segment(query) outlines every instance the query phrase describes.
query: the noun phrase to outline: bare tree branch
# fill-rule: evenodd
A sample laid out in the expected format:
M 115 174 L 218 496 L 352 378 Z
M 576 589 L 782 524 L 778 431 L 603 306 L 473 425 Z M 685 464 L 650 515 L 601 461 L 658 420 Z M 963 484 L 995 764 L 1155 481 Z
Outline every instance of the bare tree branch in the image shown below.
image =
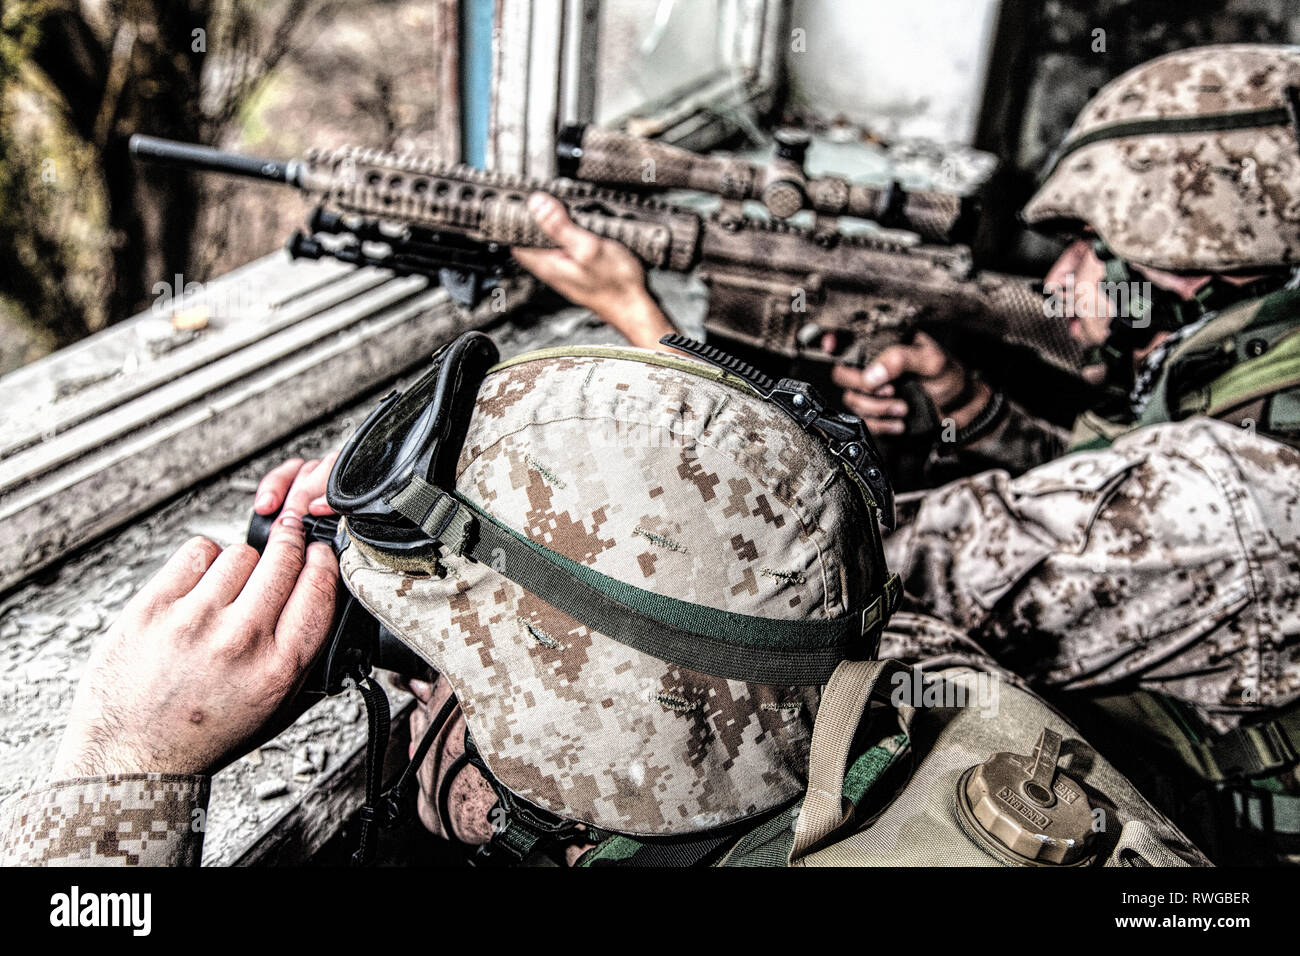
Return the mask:
M 280 63 L 291 49 L 299 29 L 308 23 L 317 22 L 333 10 L 344 5 L 345 0 L 287 0 L 269 34 L 269 39 L 262 49 L 239 54 L 233 53 L 241 38 L 248 42 L 256 32 L 239 25 L 251 15 L 243 5 L 244 0 L 233 0 L 232 8 L 225 20 L 232 28 L 227 41 L 232 54 L 222 92 L 215 99 L 215 106 L 205 119 L 210 130 L 224 129 L 235 117 L 257 88 Z

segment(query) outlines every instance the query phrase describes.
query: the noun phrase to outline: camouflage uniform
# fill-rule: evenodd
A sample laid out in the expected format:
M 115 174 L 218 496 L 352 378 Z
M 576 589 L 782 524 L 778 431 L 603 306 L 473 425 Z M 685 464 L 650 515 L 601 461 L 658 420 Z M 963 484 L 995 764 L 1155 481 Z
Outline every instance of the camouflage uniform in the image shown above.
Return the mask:
M 886 539 L 887 561 L 903 579 L 905 606 L 947 621 L 972 636 L 1002 663 L 1041 686 L 1093 691 L 1131 681 L 1194 705 L 1220 730 L 1234 725 L 1242 716 L 1292 703 L 1300 694 L 1300 598 L 1293 584 L 1300 561 L 1300 452 L 1227 423 L 1200 418 L 1142 429 L 1120 438 L 1107 450 L 1074 453 L 1013 479 L 1003 471 L 987 472 L 932 491 L 901 496 L 899 528 Z
M 946 620 L 1039 688 L 1070 691 L 1069 705 L 1101 715 L 1120 740 L 1141 739 L 1149 767 L 1170 758 L 1148 781 L 1192 819 L 1215 819 L 1200 835 L 1226 857 L 1248 835 L 1254 848 L 1237 862 L 1300 856 L 1300 787 L 1294 753 L 1300 750 L 1300 598 L 1294 585 L 1300 564 L 1300 302 L 1287 273 L 1300 259 L 1300 131 L 1285 92 L 1300 86 L 1300 47 L 1233 45 L 1175 52 L 1137 68 L 1103 88 L 1080 113 L 1023 216 L 1035 228 L 1094 229 L 1108 282 L 1146 279 L 1129 265 L 1213 277 L 1190 301 L 1158 288 L 1140 309 L 1116 313 L 1107 347 L 1115 376 L 1107 404 L 1080 417 L 1071 435 L 1011 404 L 992 431 L 943 456 L 948 476 L 974 475 L 901 499 L 902 521 L 885 545 L 889 566 L 904 577 L 905 607 Z M 1124 367 L 1142 340 L 1115 327 L 1155 316 L 1164 323 L 1130 327 L 1171 332 L 1129 383 Z M 1245 275 L 1244 286 L 1227 282 L 1222 273 Z
M 8 801 L 0 812 L 0 865 L 50 865 L 193 866 L 200 864 L 209 781 L 206 776 L 159 774 L 122 774 L 57 781 Z
M 852 622 L 845 656 L 821 675 L 783 681 L 742 675 L 754 659 L 743 654 L 713 671 L 673 661 L 683 649 L 633 646 L 653 635 L 627 635 L 560 609 L 566 592 L 522 587 L 517 551 L 469 560 L 449 542 L 406 552 L 362 543 L 359 520 L 340 559 L 344 580 L 370 611 L 419 653 L 453 686 L 485 771 L 518 799 L 607 834 L 583 859 L 594 865 L 625 861 L 655 846 L 639 837 L 708 842 L 720 829 L 735 866 L 793 861 L 800 822 L 814 813 L 807 798 L 814 734 L 825 731 L 822 714 L 858 723 L 830 694 L 838 676 L 874 654 L 893 592 L 865 489 L 814 434 L 799 427 L 780 407 L 697 361 L 638 350 L 578 349 L 522 356 L 495 369 L 482 384 L 454 470 L 457 495 L 474 505 L 479 522 L 500 521 L 525 543 L 571 563 L 573 579 L 613 581 L 626 607 L 645 599 L 663 620 L 684 627 L 693 613 L 720 625 L 699 640 L 759 651 L 757 668 L 767 667 L 764 632 L 792 626 L 795 668 L 817 653 L 821 622 Z M 925 663 L 954 684 L 985 671 L 1004 684 L 1002 721 L 973 712 L 959 725 L 960 704 L 876 703 L 870 727 L 879 743 L 856 756 L 852 800 L 868 797 L 888 807 L 880 827 L 864 835 L 879 852 L 829 847 L 832 859 L 865 862 L 997 864 L 1001 858 L 975 845 L 949 809 L 963 773 L 995 752 L 1029 753 L 1035 737 L 1049 727 L 1073 739 L 1060 765 L 1118 825 L 1103 837 L 1105 858 L 1203 864 L 1204 858 L 1078 735 L 960 632 L 933 618 L 903 613 L 884 637 L 886 652 Z M 5 851 L 20 861 L 198 862 L 200 833 L 183 825 L 205 796 L 202 780 L 140 778 L 146 789 L 130 803 L 94 797 L 127 781 L 73 781 L 23 798 L 13 810 Z M 909 750 L 906 728 L 914 723 L 924 772 L 896 797 L 888 768 Z M 159 834 L 121 853 L 127 821 L 132 835 Z M 1062 778 L 1068 800 L 1082 795 Z
M 1298 771 L 1294 760 L 1296 711 L 1300 688 L 1300 514 L 1300 450 L 1228 422 L 1197 418 L 1132 430 L 1106 449 L 1075 452 L 1013 478 L 1004 471 L 991 471 L 900 499 L 901 524 L 885 542 L 889 565 L 904 578 L 904 607 L 950 622 L 1039 689 L 1070 692 L 1068 704 L 1100 746 L 1136 747 L 1123 768 L 1219 862 L 1256 865 L 1269 859 L 1297 864 Z
M 998 468 L 904 500 L 904 520 L 887 545 L 888 564 L 903 576 L 909 605 L 969 630 L 1000 660 L 1044 686 L 1095 691 L 1129 681 L 1187 702 L 1220 730 L 1260 711 L 1292 704 L 1300 690 L 1295 639 L 1300 622 L 1293 587 L 1300 529 L 1295 512 L 1300 456 L 1292 447 L 1294 423 L 1270 421 L 1263 399 L 1247 394 L 1232 408 L 1203 408 L 1223 421 L 1184 416 L 1188 407 L 1165 410 L 1152 401 L 1140 420 L 1113 423 L 1101 441 L 1081 423 L 1074 434 L 1110 448 L 1069 454 L 1067 433 L 1013 406 L 997 428 L 958 453 L 962 462 Z M 1300 151 L 1283 90 L 1300 84 L 1300 48 L 1241 44 L 1180 51 L 1139 67 L 1103 88 L 1076 119 L 1024 217 L 1037 227 L 1090 225 L 1117 258 L 1160 269 L 1203 273 L 1271 269 L 1300 261 L 1300 201 L 1292 186 L 1300 175 Z M 1255 354 L 1270 352 L 1296 332 L 1295 295 L 1283 292 L 1231 306 L 1220 317 L 1235 327 L 1272 308 L 1273 339 L 1258 340 Z

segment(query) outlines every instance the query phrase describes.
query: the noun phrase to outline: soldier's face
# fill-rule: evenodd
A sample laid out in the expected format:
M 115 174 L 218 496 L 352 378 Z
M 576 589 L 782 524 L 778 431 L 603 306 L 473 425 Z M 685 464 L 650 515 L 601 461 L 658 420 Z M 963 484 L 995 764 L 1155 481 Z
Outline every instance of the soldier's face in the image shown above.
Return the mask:
M 1045 289 L 1054 294 L 1068 294 L 1065 299 L 1072 337 L 1088 346 L 1103 345 L 1107 340 L 1115 306 L 1129 300 L 1129 296 L 1116 297 L 1106 291 L 1106 272 L 1104 264 L 1094 251 L 1091 238 L 1078 239 L 1067 247 L 1049 271 L 1044 281 Z M 1181 275 L 1134 263 L 1133 270 L 1151 284 L 1175 293 L 1182 298 L 1190 300 L 1212 277 L 1208 275 Z M 1222 277 L 1227 282 L 1241 284 L 1256 280 L 1257 275 Z M 1162 334 L 1153 339 L 1153 345 L 1166 337 Z
M 1078 341 L 1087 346 L 1103 345 L 1108 337 L 1111 318 L 1110 304 L 1106 296 L 1100 294 L 1100 284 L 1105 280 L 1105 266 L 1095 252 L 1089 239 L 1079 239 L 1066 248 L 1045 277 L 1044 285 L 1050 292 L 1064 296 L 1071 335 Z

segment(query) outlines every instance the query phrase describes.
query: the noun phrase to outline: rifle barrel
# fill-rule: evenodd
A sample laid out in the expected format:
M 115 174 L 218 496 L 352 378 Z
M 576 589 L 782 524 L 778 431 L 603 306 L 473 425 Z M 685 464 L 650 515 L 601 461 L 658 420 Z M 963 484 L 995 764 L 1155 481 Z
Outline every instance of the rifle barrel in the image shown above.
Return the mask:
M 204 146 L 144 135 L 136 134 L 129 139 L 129 150 L 132 155 L 147 162 L 184 168 L 222 173 L 299 186 L 300 163 L 296 161 L 283 162 L 239 154 Z

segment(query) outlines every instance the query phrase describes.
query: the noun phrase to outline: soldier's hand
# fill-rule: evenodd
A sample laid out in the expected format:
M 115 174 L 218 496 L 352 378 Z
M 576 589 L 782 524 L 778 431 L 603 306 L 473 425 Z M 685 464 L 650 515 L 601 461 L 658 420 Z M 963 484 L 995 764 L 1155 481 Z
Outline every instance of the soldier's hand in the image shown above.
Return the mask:
M 333 514 L 334 510 L 329 505 L 325 497 L 329 475 L 340 451 L 336 450 L 320 460 L 307 463 L 297 458 L 289 459 L 269 472 L 260 482 L 255 496 L 254 511 L 260 515 L 271 515 L 282 507 L 292 486 L 301 473 L 304 480 L 300 493 L 310 496 L 306 513 L 320 516 Z
M 613 240 L 600 237 L 574 223 L 561 203 L 547 194 L 535 193 L 529 198 L 529 209 L 539 227 L 557 245 L 554 249 L 514 248 L 513 255 L 523 267 L 567 299 L 588 309 L 622 333 L 633 345 L 658 349 L 658 338 L 675 330 L 648 292 L 643 266 L 625 246 Z
M 993 392 L 984 383 L 971 380 L 966 369 L 943 349 L 939 343 L 923 332 L 917 331 L 911 344 L 901 344 L 887 347 L 863 368 L 840 365 L 832 370 L 832 381 L 844 389 L 844 405 L 862 419 L 870 432 L 894 436 L 904 431 L 904 420 L 910 411 L 907 402 L 896 396 L 896 385 L 903 376 L 912 375 L 917 377 L 926 395 L 940 413 L 951 417 L 960 428 L 970 423 L 988 403 Z
M 187 542 L 128 604 L 119 618 L 95 647 L 80 684 L 53 769 L 56 778 L 130 772 L 211 773 L 287 725 L 297 713 L 296 693 L 330 628 L 338 571 L 331 547 L 317 542 L 307 548 L 301 518 L 321 488 L 322 465 L 298 467 L 262 557 L 245 543 L 223 549 L 201 536 Z

